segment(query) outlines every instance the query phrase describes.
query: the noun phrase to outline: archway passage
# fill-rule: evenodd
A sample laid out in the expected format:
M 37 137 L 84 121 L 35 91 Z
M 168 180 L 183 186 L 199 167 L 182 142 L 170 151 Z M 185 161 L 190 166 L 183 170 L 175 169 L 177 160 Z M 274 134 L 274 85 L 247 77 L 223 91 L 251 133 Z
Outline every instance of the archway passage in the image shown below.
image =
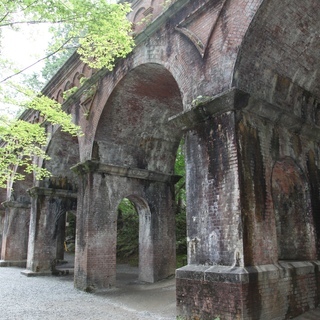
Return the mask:
M 138 272 L 137 274 L 139 281 L 148 282 L 154 282 L 153 273 L 153 248 L 151 226 L 151 214 L 149 206 L 144 200 L 134 196 L 129 197 L 122 200 L 118 208 L 117 233 L 117 260 L 133 267 L 138 267 Z M 134 270 L 132 267 L 130 274 L 135 274 Z M 118 271 L 118 279 L 122 279 Z
M 139 265 L 139 214 L 133 204 L 128 198 L 124 198 L 121 202 L 118 207 L 117 218 L 117 264 L 127 264 L 131 266 L 138 267 Z
M 176 268 L 175 257 L 174 184 L 175 183 L 174 168 L 176 154 L 182 134 L 173 124 L 168 122 L 168 118 L 182 111 L 182 101 L 178 85 L 168 70 L 157 64 L 145 64 L 137 67 L 129 72 L 118 84 L 110 96 L 103 110 L 98 124 L 92 151 L 92 166 L 83 176 L 85 184 L 80 184 L 80 208 L 78 224 L 81 228 L 77 242 L 75 285 L 80 289 L 109 287 L 115 285 L 116 275 L 116 253 L 118 204 L 127 196 L 134 204 L 139 214 L 139 280 L 147 282 L 155 282 L 174 274 Z M 94 246 L 94 251 L 88 249 Z

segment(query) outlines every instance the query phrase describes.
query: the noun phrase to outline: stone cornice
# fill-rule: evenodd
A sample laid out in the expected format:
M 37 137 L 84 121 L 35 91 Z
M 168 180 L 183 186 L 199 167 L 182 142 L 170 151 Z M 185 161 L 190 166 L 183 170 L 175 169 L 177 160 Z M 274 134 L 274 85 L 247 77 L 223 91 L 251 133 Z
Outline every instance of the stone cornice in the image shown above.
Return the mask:
M 139 179 L 159 182 L 170 183 L 177 183 L 181 177 L 176 175 L 171 175 L 153 171 L 143 169 L 127 167 L 109 164 L 101 163 L 97 161 L 88 160 L 82 163 L 80 163 L 73 167 L 71 169 L 78 174 L 85 174 L 91 172 L 95 172 L 110 175 Z
M 38 187 L 34 187 L 29 189 L 28 188 L 28 193 L 29 193 L 31 197 L 44 196 L 54 197 L 63 198 L 72 198 L 76 199 L 77 197 L 77 193 L 73 191 L 69 190 L 58 189 L 50 188 Z
M 26 202 L 10 201 L 6 201 L 1 204 L 6 208 L 22 208 L 29 209 L 31 207 L 30 203 Z
M 240 100 L 239 99 L 240 94 L 246 101 L 248 95 L 241 91 L 233 88 L 218 95 L 211 97 L 206 97 L 200 96 L 192 102 L 193 107 L 190 110 L 184 111 L 176 115 L 169 118 L 168 121 L 172 123 L 183 131 L 189 130 L 198 124 L 218 115 L 226 112 L 235 110 L 236 100 Z
M 315 124 L 300 117 L 291 112 L 288 111 L 275 104 L 272 104 L 268 102 L 236 88 L 232 88 L 218 95 L 211 97 L 200 97 L 195 100 L 191 109 L 176 115 L 168 119 L 169 122 L 175 125 L 178 130 L 185 131 L 190 130 L 200 123 L 224 113 L 239 110 L 252 114 L 269 121 L 278 126 L 285 128 L 290 131 L 299 134 L 315 141 L 320 141 L 320 127 Z

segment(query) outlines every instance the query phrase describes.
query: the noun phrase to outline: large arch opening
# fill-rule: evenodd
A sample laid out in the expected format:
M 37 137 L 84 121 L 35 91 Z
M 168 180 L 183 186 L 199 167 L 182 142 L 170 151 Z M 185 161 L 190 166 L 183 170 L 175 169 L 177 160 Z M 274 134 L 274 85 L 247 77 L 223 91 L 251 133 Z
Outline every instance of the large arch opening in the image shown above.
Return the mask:
M 145 200 L 135 196 L 129 196 L 123 199 L 118 207 L 118 217 L 117 226 L 118 230 L 117 235 L 117 260 L 119 260 L 120 264 L 118 264 L 118 278 L 122 278 L 124 273 L 128 273 L 132 275 L 132 280 L 137 280 L 144 282 L 154 282 L 152 271 L 153 270 L 152 251 L 151 213 L 149 207 Z M 129 268 L 123 269 L 121 262 L 128 266 L 129 264 Z
M 181 139 L 181 132 L 173 125 L 168 123 L 168 118 L 183 111 L 182 101 L 179 88 L 175 80 L 168 70 L 158 64 L 144 64 L 132 70 L 117 86 L 112 93 L 101 115 L 95 138 L 95 143 L 92 154 L 92 158 L 97 159 L 101 162 L 110 164 L 143 169 L 160 172 L 166 174 L 173 174 L 176 152 Z
M 187 264 L 187 225 L 186 217 L 187 205 L 186 182 L 185 152 L 185 143 L 183 138 L 179 145 L 177 152 L 175 164 L 175 174 L 181 177 L 175 185 L 175 212 L 176 234 L 176 254 L 177 268 L 182 267 Z
M 288 111 L 311 120 L 315 115 L 307 110 L 311 105 L 314 98 L 320 99 L 320 60 L 319 55 L 320 45 L 318 39 L 318 31 L 320 27 L 320 13 L 318 9 L 319 4 L 317 0 L 307 0 L 303 2 L 295 3 L 289 0 L 280 1 L 272 0 L 263 1 L 250 26 L 242 43 L 235 67 L 233 82 L 233 86 L 254 94 L 270 102 L 274 102 L 280 106 L 288 109 Z M 301 110 L 301 104 L 305 104 L 305 110 Z
M 182 132 L 172 124 L 168 122 L 169 118 L 183 111 L 181 95 L 178 85 L 169 71 L 159 64 L 152 63 L 141 65 L 129 72 L 118 84 L 110 96 L 102 112 L 95 136 L 91 159 L 115 168 L 112 173 L 129 170 L 134 173 L 134 178 L 126 177 L 125 184 L 112 185 L 112 194 L 108 193 L 110 204 L 117 200 L 118 204 L 124 196 L 132 203 L 137 212 L 139 231 L 136 230 L 135 238 L 139 233 L 139 280 L 146 282 L 154 282 L 169 274 L 173 274 L 171 262 L 176 259 L 168 256 L 175 255 L 175 228 L 174 217 L 175 213 L 174 196 L 174 177 L 177 152 L 182 136 Z M 118 214 L 118 234 L 120 229 L 119 208 L 117 206 Z M 166 239 L 161 239 L 160 233 L 167 232 Z M 169 218 L 173 223 L 162 220 Z M 156 253 L 154 247 L 160 248 Z M 169 266 L 165 261 L 171 260 Z M 110 214 L 114 210 L 110 208 Z M 162 275 L 160 269 L 164 270 Z

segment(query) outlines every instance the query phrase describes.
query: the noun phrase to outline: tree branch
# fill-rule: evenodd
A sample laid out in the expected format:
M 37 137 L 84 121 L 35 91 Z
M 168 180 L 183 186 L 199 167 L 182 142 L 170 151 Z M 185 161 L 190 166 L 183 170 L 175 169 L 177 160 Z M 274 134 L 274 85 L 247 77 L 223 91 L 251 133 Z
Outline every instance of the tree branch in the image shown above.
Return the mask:
M 0 81 L 0 84 L 5 82 L 13 77 L 18 75 L 29 69 L 40 62 L 47 59 L 52 56 L 54 55 L 63 49 L 64 49 L 64 46 L 73 39 L 73 38 L 74 37 L 70 38 L 61 45 L 58 49 L 46 56 L 40 59 L 23 69 L 5 78 Z
M 0 24 L 0 27 L 6 27 L 10 26 L 11 27 L 15 25 L 19 25 L 28 24 L 32 25 L 37 24 L 54 24 L 67 23 L 71 21 L 75 21 L 79 18 L 78 16 L 74 16 L 66 19 L 53 21 L 45 20 L 43 21 L 39 20 L 17 21 Z M 2 19 L 1 21 L 3 21 Z

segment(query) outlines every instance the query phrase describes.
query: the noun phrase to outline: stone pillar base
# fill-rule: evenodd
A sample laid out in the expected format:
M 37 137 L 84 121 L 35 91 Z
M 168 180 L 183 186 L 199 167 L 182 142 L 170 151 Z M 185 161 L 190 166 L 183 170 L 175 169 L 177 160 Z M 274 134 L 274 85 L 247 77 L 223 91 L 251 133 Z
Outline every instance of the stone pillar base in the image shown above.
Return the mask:
M 21 270 L 21 274 L 26 276 L 28 277 L 45 276 L 52 275 L 52 271 L 47 271 L 35 272 L 27 269 L 22 271 Z
M 15 267 L 26 268 L 26 266 L 27 260 L 0 260 L 0 267 Z
M 290 319 L 318 306 L 320 292 L 320 277 L 319 273 L 320 261 L 280 262 L 274 265 L 264 265 L 252 267 L 244 267 L 206 266 L 188 265 L 176 271 L 177 313 L 184 319 L 194 319 L 211 320 L 217 317 L 221 320 L 228 319 L 248 319 L 255 320 Z

